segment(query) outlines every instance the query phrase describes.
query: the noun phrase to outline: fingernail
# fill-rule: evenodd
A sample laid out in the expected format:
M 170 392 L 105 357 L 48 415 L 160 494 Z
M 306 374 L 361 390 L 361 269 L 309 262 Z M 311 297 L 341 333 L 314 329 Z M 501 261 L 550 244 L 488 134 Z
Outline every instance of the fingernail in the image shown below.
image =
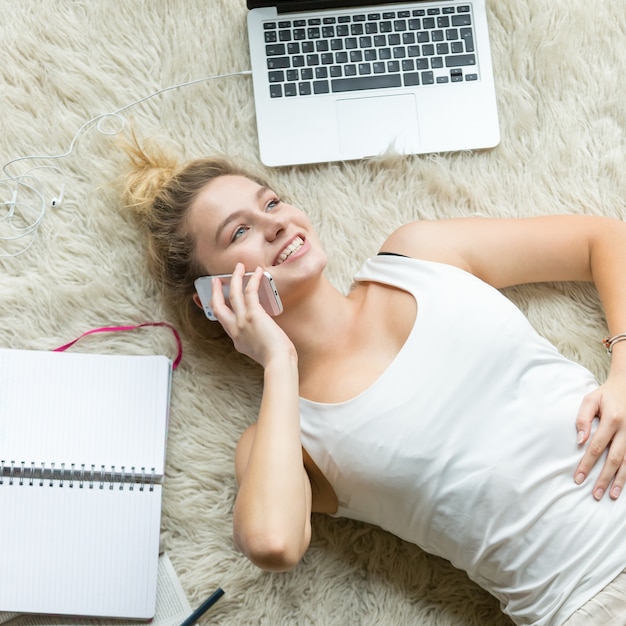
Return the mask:
M 617 499 L 619 496 L 621 492 L 621 488 L 616 486 L 612 489 L 611 494 L 612 497 Z
M 575 481 L 577 484 L 581 484 L 584 481 L 585 477 L 583 473 L 578 473 L 575 477 Z
M 594 494 L 593 494 L 595 499 L 599 500 L 602 498 L 604 491 L 602 488 L 599 488 L 595 490 Z
M 579 445 L 580 444 L 583 442 L 584 436 L 584 431 L 580 430 L 582 431 L 578 431 L 578 437 L 577 441 Z

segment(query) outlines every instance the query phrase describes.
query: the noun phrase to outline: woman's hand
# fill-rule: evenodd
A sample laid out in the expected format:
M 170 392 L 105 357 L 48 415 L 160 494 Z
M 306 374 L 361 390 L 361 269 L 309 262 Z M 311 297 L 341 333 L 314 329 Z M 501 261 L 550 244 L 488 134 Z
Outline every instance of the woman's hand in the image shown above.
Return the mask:
M 273 356 L 286 350 L 291 353 L 295 351 L 292 342 L 260 304 L 258 291 L 263 272 L 259 266 L 253 273 L 244 290 L 243 285 L 244 265 L 238 262 L 231 279 L 229 299 L 230 305 L 226 305 L 221 282 L 218 278 L 213 278 L 213 288 L 212 307 L 216 317 L 232 340 L 237 351 L 250 357 L 265 368 Z
M 584 398 L 576 422 L 579 444 L 583 444 L 589 440 L 592 422 L 595 417 L 600 418 L 599 426 L 591 438 L 575 474 L 575 480 L 579 485 L 583 482 L 604 451 L 608 450 L 606 461 L 593 489 L 593 496 L 599 501 L 610 486 L 609 496 L 614 499 L 618 498 L 626 482 L 626 386 L 621 376 L 610 375 L 606 382 Z

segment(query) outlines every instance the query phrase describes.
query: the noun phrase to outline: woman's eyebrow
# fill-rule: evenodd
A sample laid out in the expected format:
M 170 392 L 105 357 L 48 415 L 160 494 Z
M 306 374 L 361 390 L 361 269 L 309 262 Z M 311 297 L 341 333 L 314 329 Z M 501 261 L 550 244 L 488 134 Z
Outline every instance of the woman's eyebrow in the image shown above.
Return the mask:
M 245 210 L 241 209 L 228 215 L 218 226 L 216 232 L 215 239 L 216 243 L 220 240 L 223 231 L 230 223 L 243 217 Z
M 226 217 L 218 226 L 216 232 L 215 241 L 217 242 L 221 237 L 223 231 L 230 223 L 243 217 L 246 212 L 246 209 L 240 209 L 235 211 Z M 265 186 L 261 186 L 255 193 L 255 198 L 258 202 L 268 190 L 269 192 L 269 188 Z

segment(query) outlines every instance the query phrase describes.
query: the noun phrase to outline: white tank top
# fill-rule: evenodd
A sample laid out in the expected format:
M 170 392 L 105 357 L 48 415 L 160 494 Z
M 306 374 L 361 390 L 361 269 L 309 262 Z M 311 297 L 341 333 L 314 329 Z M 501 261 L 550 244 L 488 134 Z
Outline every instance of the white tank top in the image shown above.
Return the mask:
M 499 599 L 503 609 L 517 624 L 558 625 L 626 568 L 626 494 L 616 502 L 607 497 L 595 502 L 590 491 L 601 468 L 599 463 L 583 486 L 576 485 L 572 476 L 583 453 L 577 444 L 575 421 L 582 397 L 598 385 L 590 371 L 560 355 L 554 346 L 537 334 L 520 310 L 497 290 L 454 266 L 393 256 L 379 256 L 367 261 L 355 280 L 389 284 L 413 293 L 419 307 L 414 327 L 396 358 L 372 385 L 356 397 L 338 404 L 323 404 L 300 399 L 302 444 L 338 494 L 339 508 L 336 515 L 375 524 L 468 572 L 469 577 Z

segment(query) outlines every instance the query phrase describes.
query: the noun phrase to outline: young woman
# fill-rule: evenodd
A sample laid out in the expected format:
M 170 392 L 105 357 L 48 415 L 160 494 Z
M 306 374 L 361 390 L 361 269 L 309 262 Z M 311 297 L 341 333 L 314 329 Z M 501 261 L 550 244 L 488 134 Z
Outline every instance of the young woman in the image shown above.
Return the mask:
M 225 301 L 218 279 L 214 279 L 213 310 L 237 350 L 258 362 L 264 369 L 264 389 L 257 422 L 240 437 L 235 460 L 239 489 L 233 513 L 236 545 L 259 567 L 280 572 L 295 566 L 309 546 L 312 511 L 370 522 L 451 561 L 500 600 L 504 611 L 518 624 L 607 624 L 611 614 L 622 624 L 626 618 L 626 595 L 621 592 L 626 564 L 626 497 L 619 497 L 626 478 L 626 340 L 626 283 L 626 225 L 610 218 L 561 216 L 506 220 L 474 218 L 411 223 L 395 231 L 382 243 L 379 255 L 366 261 L 348 295 L 338 292 L 325 277 L 326 254 L 306 214 L 283 201 L 268 184 L 219 159 L 200 159 L 181 167 L 158 151 L 149 153 L 136 146 L 130 149 L 132 167 L 126 182 L 125 202 L 135 209 L 148 233 L 150 267 L 186 324 L 201 314 L 192 281 L 200 275 L 232 273 L 229 302 Z M 588 370 L 564 357 L 534 331 L 522 313 L 497 289 L 531 281 L 595 281 L 609 326 L 612 361 L 609 378 L 600 386 Z M 282 314 L 271 318 L 259 304 L 258 290 L 263 270 L 271 272 L 285 308 Z M 244 290 L 241 280 L 245 271 L 255 272 Z

